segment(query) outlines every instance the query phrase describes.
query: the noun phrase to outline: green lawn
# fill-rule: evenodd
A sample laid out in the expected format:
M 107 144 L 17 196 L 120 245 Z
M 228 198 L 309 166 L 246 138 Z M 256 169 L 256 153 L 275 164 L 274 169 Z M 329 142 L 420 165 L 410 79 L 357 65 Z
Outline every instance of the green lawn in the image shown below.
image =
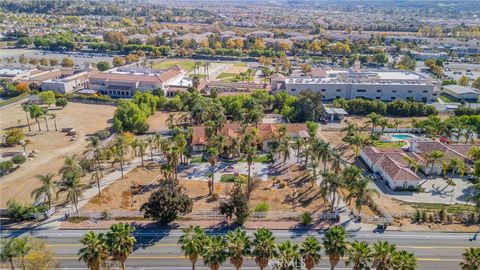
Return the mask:
M 258 163 L 269 162 L 269 160 L 268 155 L 259 155 L 261 156 L 257 156 L 253 159 L 253 163 L 254 162 Z M 242 158 L 239 162 L 246 162 L 245 159 Z
M 248 65 L 246 63 L 242 62 L 233 62 L 233 64 L 232 62 L 233 66 L 240 67 L 245 67 Z
M 184 59 L 180 60 L 167 60 L 157 63 L 153 65 L 153 68 L 158 69 L 167 69 L 175 65 L 179 65 L 182 68 L 189 72 L 191 72 L 195 67 L 195 62 L 197 61 L 191 60 Z
M 217 75 L 217 79 L 221 79 L 226 78 L 234 77 L 238 74 L 232 73 L 224 73 L 226 72 L 222 73 L 218 76 Z
M 406 143 L 406 142 L 401 141 L 391 142 L 386 142 L 374 141 L 374 146 L 381 149 L 394 149 L 398 148 L 399 149 L 407 144 Z
M 247 177 L 247 175 L 241 174 L 237 177 L 233 174 L 223 174 L 220 179 L 220 182 L 225 183 L 232 183 L 239 180 L 245 180 Z
M 208 162 L 204 160 L 203 161 L 202 156 L 193 156 L 190 160 L 190 162 L 191 164 L 196 163 L 203 163 Z

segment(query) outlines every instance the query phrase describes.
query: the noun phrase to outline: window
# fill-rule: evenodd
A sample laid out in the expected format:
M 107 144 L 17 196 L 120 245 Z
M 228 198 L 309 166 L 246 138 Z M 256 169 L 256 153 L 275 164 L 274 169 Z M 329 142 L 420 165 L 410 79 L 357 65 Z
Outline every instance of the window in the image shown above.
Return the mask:
M 408 93 L 412 93 L 412 90 L 408 90 Z
M 395 100 L 397 98 L 395 97 L 391 97 L 391 100 Z
M 321 92 L 325 92 L 327 90 L 325 89 L 321 89 Z
M 297 90 L 294 88 L 292 88 L 291 91 L 294 92 Z
M 366 89 L 357 89 L 357 92 L 366 92 Z
M 392 90 L 392 93 L 397 93 L 397 90 Z
M 378 89 L 377 88 L 377 93 L 382 92 L 382 90 Z
M 336 89 L 336 92 L 341 92 L 341 89 Z
M 339 99 L 340 97 L 341 96 L 336 96 L 336 99 Z
M 381 97 L 377 96 L 376 99 L 381 99 Z
M 427 90 L 423 90 L 423 93 L 427 93 L 429 91 Z

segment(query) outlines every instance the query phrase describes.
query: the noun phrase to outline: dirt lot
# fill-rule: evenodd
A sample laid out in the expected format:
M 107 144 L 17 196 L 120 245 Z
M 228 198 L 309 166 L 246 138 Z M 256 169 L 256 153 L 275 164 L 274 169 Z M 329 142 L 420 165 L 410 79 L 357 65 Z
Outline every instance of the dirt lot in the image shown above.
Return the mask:
M 174 119 L 173 124 L 180 123 L 184 120 L 183 117 L 188 113 L 180 113 L 182 112 L 174 113 L 156 111 L 154 115 L 152 115 L 147 119 L 147 123 L 149 126 L 149 131 L 152 132 L 159 132 L 163 130 L 168 129 L 168 124 L 167 126 L 166 122 L 169 117 L 169 113 L 174 115 Z
M 143 168 L 137 168 L 127 174 L 123 181 L 118 181 L 108 187 L 102 191 L 101 197 L 97 196 L 82 208 L 82 210 L 92 211 L 117 210 L 138 210 L 143 203 L 147 201 L 149 196 L 155 189 L 157 182 L 155 179 L 160 173 L 159 165 L 154 164 L 150 164 Z M 297 185 L 297 202 L 294 208 L 292 201 L 292 196 L 294 192 L 293 184 L 282 189 L 272 188 L 272 181 L 263 181 L 259 187 L 251 194 L 251 204 L 252 208 L 262 202 L 266 202 L 270 207 L 270 212 L 299 211 L 299 212 L 308 211 L 314 213 L 320 213 L 324 211 L 323 200 L 319 198 L 319 191 L 318 187 L 311 187 L 311 184 L 301 177 L 302 172 L 296 168 L 292 168 L 292 175 L 293 179 L 290 183 Z M 207 181 L 202 181 L 188 180 L 180 179 L 180 184 L 186 188 L 188 194 L 194 201 L 193 211 L 212 211 L 218 208 L 218 201 L 214 202 L 209 201 Z M 233 183 L 216 183 L 214 188 L 215 192 L 219 194 L 220 198 L 227 196 L 233 187 Z M 139 185 L 146 190 L 135 197 L 133 206 L 131 206 L 131 185 Z
M 25 115 L 21 108 L 20 104 L 0 109 L 0 125 L 2 134 L 9 128 L 17 126 L 17 120 L 21 120 L 21 124 L 24 125 L 23 129 L 27 134 L 26 139 L 30 140 L 31 144 L 27 145 L 26 149 L 28 153 L 35 149 L 39 154 L 34 158 L 21 165 L 20 168 L 10 174 L 0 178 L 0 207 L 5 207 L 7 201 L 12 198 L 24 202 L 32 202 L 31 193 L 38 185 L 35 175 L 42 174 L 46 174 L 50 172 L 57 173 L 63 163 L 63 157 L 75 154 L 83 154 L 85 147 L 88 143 L 87 138 L 90 135 L 111 125 L 111 121 L 115 107 L 107 105 L 99 105 L 76 103 L 70 103 L 62 110 L 52 110 L 49 112 L 57 114 L 57 122 L 58 132 L 55 131 L 53 120 L 49 120 L 50 132 L 46 131 L 44 119 L 41 123 L 42 132 L 38 132 L 38 126 L 30 119 L 32 132 L 27 132 Z M 78 134 L 76 141 L 70 141 L 70 137 L 59 131 L 63 128 L 75 128 Z M 1 153 L 17 151 L 22 151 L 21 147 L 16 147 L 12 148 L 2 148 Z
M 239 74 L 248 70 L 248 67 L 245 67 L 232 65 L 231 66 L 227 68 L 222 72 L 226 73 Z

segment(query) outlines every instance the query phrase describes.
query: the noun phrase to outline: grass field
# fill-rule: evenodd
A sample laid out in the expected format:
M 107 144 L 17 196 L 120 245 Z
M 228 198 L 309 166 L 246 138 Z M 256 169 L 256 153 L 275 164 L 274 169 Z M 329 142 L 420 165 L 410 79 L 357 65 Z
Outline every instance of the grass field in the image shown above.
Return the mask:
M 218 80 L 226 78 L 234 77 L 238 74 L 230 73 L 221 73 L 218 77 L 217 75 L 217 79 L 220 79 Z
M 375 141 L 374 144 L 377 148 L 386 149 L 393 149 L 398 148 L 398 149 L 406 145 L 406 143 L 402 141 L 390 142 L 385 142 Z
M 192 71 L 195 67 L 195 62 L 197 61 L 184 59 L 182 60 L 168 60 L 157 63 L 153 65 L 153 68 L 158 69 L 167 69 L 175 65 L 178 65 L 182 68 L 188 71 L 188 72 Z

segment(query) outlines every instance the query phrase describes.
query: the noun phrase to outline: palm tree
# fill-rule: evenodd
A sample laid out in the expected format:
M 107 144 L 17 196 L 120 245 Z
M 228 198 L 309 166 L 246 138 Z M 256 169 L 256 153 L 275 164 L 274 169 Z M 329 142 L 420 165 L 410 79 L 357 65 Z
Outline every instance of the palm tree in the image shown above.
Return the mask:
M 434 150 L 426 154 L 426 158 L 429 164 L 431 164 L 429 175 L 431 175 L 433 171 L 433 169 L 435 165 L 436 161 L 444 157 L 444 152 L 438 150 Z
M 245 150 L 247 164 L 248 166 L 248 171 L 247 186 L 250 186 L 251 180 L 251 167 L 252 165 L 257 152 L 257 150 L 255 146 L 247 146 Z
M 108 256 L 108 248 L 105 242 L 104 236 L 103 232 L 98 234 L 90 230 L 85 236 L 80 239 L 80 241 L 85 247 L 81 248 L 78 253 L 79 257 L 79 260 L 83 260 L 87 265 L 90 270 L 98 270 L 102 269 L 102 266 L 106 260 Z
M 379 122 L 378 125 L 380 125 L 382 128 L 382 132 L 383 134 L 385 129 L 388 125 L 389 127 L 389 122 L 387 118 L 381 117 Z
M 212 147 L 208 149 L 208 160 L 211 166 L 211 181 L 210 181 L 208 186 L 209 188 L 209 195 L 211 195 L 213 194 L 214 186 L 214 180 L 215 166 L 218 159 L 218 149 L 214 147 Z
M 80 179 L 75 177 L 66 177 L 68 178 L 61 179 L 63 180 L 57 183 L 58 186 L 57 197 L 59 193 L 66 193 L 67 195 L 67 202 L 71 202 L 72 204 L 72 208 L 75 207 L 76 212 L 78 212 L 78 201 L 81 194 L 82 189 L 86 186 L 80 183 Z
M 350 165 L 343 170 L 341 175 L 343 182 L 347 187 L 355 185 L 362 177 L 363 170 L 354 165 Z
M 417 269 L 417 260 L 415 257 L 413 253 L 404 250 L 400 250 L 402 251 L 395 252 L 392 258 L 392 263 L 393 269 L 400 270 L 413 270 Z
M 305 264 L 306 269 L 310 270 L 314 268 L 320 261 L 321 257 L 320 250 L 321 250 L 321 246 L 319 242 L 315 237 L 310 236 L 305 238 L 301 245 L 300 252 L 303 256 L 303 260 Z
M 393 260 L 392 256 L 393 257 L 396 252 L 396 246 L 386 241 L 380 241 L 373 244 L 373 252 L 372 256 L 373 260 L 372 268 L 374 268 L 378 270 L 387 270 L 392 268 Z
M 330 158 L 331 164 L 331 168 L 334 172 L 335 174 L 339 175 L 341 171 L 341 167 L 346 163 L 343 159 L 342 156 L 342 152 L 339 150 L 335 148 L 336 149 L 331 149 L 331 160 Z
M 343 132 L 347 132 L 346 137 L 350 137 L 356 135 L 359 130 L 358 126 L 355 123 L 347 122 L 346 125 L 347 123 L 346 127 L 342 128 L 341 131 Z
M 31 110 L 30 109 L 30 105 L 27 103 L 23 104 L 22 105 L 22 109 L 25 113 L 25 115 L 29 132 L 31 132 L 31 126 L 30 126 L 28 114 L 29 114 Z
M 100 180 L 101 178 L 101 171 L 99 167 L 97 167 L 93 173 L 92 172 L 91 179 L 92 179 L 97 183 L 98 193 L 99 197 L 101 194 Z
M 297 161 L 295 162 L 299 163 L 300 159 L 300 152 L 302 148 L 304 145 L 304 140 L 300 139 L 296 139 L 293 144 L 293 145 L 296 150 Z
M 180 238 L 178 243 L 185 256 L 189 258 L 189 259 L 192 264 L 192 270 L 195 270 L 195 265 L 199 256 L 201 255 L 203 249 L 204 241 L 206 236 L 204 231 L 198 226 L 191 226 L 182 230 L 183 234 Z
M 149 147 L 151 159 L 152 162 L 153 160 L 153 148 L 155 140 L 155 138 L 151 136 L 147 138 L 147 142 Z
M 121 176 L 122 180 L 124 177 L 124 171 L 125 153 L 126 155 L 128 145 L 124 136 L 118 136 L 113 147 L 113 154 L 114 158 L 113 163 L 118 163 L 120 164 Z
M 205 239 L 203 252 L 202 253 L 203 260 L 205 265 L 210 267 L 211 270 L 218 270 L 223 262 L 225 262 L 228 256 L 224 239 L 220 236 L 207 236 Z
M 39 131 L 41 131 L 40 123 L 38 119 L 38 118 L 42 116 L 44 112 L 43 111 L 39 105 L 33 104 L 34 105 L 30 105 L 29 108 L 30 118 L 34 118 L 38 126 Z
M 282 270 L 288 270 L 297 268 L 300 265 L 302 256 L 299 249 L 298 245 L 292 243 L 290 239 L 286 241 L 281 243 L 277 246 L 278 252 L 276 264 L 276 268 Z
M 373 201 L 372 199 L 373 195 L 380 196 L 379 192 L 376 189 L 368 187 L 370 182 L 373 181 L 368 177 L 364 177 L 357 182 L 352 185 L 349 189 L 350 193 L 347 197 L 347 201 L 349 201 L 350 202 L 352 198 L 355 198 L 355 207 L 357 210 L 360 215 L 360 213 L 363 205 L 369 201 Z
M 476 146 L 473 146 L 468 152 L 468 156 L 472 158 L 474 160 L 479 160 L 480 158 L 480 147 Z
M 398 130 L 399 125 L 403 122 L 399 119 L 397 118 L 395 118 L 394 120 L 393 118 L 393 122 L 392 124 L 395 128 L 396 133 Z
M 55 131 L 58 131 L 56 120 L 57 118 L 57 114 L 53 113 L 50 114 L 50 119 L 54 121 Z
M 358 157 L 360 153 L 360 147 L 361 149 L 364 145 L 365 139 L 362 135 L 356 134 L 347 138 L 346 137 L 346 142 L 351 146 L 354 148 L 355 156 Z
M 470 202 L 474 204 L 478 213 L 480 213 L 480 183 L 477 183 L 472 186 L 472 196 L 471 194 L 468 198 L 467 196 L 467 202 Z
M 337 191 L 342 185 L 342 181 L 341 177 L 334 173 L 324 173 L 322 182 L 320 184 L 320 188 L 326 191 L 327 196 L 330 200 L 330 211 L 333 212 L 335 207 Z
M 251 243 L 249 238 L 244 231 L 238 228 L 233 231 L 229 231 L 226 236 L 226 245 L 230 258 L 230 262 L 237 270 L 240 269 L 243 263 L 243 257 L 250 254 L 250 247 Z
M 132 147 L 135 153 L 139 155 L 140 155 L 141 161 L 141 166 L 144 167 L 144 159 L 145 151 L 147 146 L 147 142 L 146 142 L 142 139 L 138 139 L 137 137 L 132 143 Z M 138 149 L 138 153 L 137 151 Z
M 275 239 L 271 231 L 265 228 L 262 228 L 257 230 L 254 234 L 254 239 L 252 243 L 253 248 L 252 255 L 257 265 L 262 270 L 267 267 L 270 259 L 276 256 L 275 242 L 274 244 Z
M 323 244 L 325 249 L 325 253 L 329 256 L 329 261 L 331 266 L 331 270 L 333 270 L 338 263 L 341 257 L 344 256 L 347 251 L 346 230 L 342 227 L 338 226 L 334 226 L 326 232 L 323 238 Z
M 35 199 L 36 200 L 44 193 L 48 201 L 49 210 L 51 208 L 52 196 L 56 189 L 56 185 L 54 181 L 53 180 L 54 174 L 50 173 L 49 173 L 45 175 L 36 175 L 36 178 L 41 182 L 41 186 L 36 189 L 32 191 L 32 195 Z
M 48 132 L 49 130 L 48 122 L 47 118 L 48 114 L 48 109 L 43 109 L 43 113 L 42 115 L 44 118 L 47 130 Z
M 407 164 L 409 168 L 414 170 L 415 174 L 417 172 L 420 167 L 418 161 L 413 158 L 409 156 L 402 156 L 403 159 Z
M 71 178 L 79 178 L 83 176 L 83 170 L 76 155 L 72 155 L 74 156 L 69 156 L 65 157 L 64 163 L 63 167 L 59 170 L 59 173 L 62 177 L 62 179 Z
M 382 116 L 377 114 L 374 112 L 371 113 L 366 116 L 370 119 L 366 122 L 367 126 L 369 123 L 372 127 L 371 131 L 371 135 L 375 134 L 374 133 L 375 127 L 379 125 L 381 121 Z
M 133 234 L 135 228 L 131 226 L 126 223 L 118 223 L 112 225 L 106 235 L 106 239 L 105 241 L 108 247 L 108 249 L 114 259 L 120 262 L 121 266 L 121 269 L 125 269 L 125 262 L 127 259 L 129 254 L 133 253 L 133 248 L 136 242 L 136 240 Z
M 453 180 L 453 177 L 455 173 L 458 173 L 462 178 L 464 174 L 466 169 L 466 167 L 464 161 L 457 157 L 455 157 L 451 159 L 447 165 L 448 170 L 451 170 L 450 180 Z
M 371 261 L 372 257 L 371 249 L 369 247 L 368 243 L 364 241 L 360 242 L 355 240 L 350 246 L 347 251 L 347 257 L 345 262 L 346 266 L 353 265 L 351 270 L 356 270 L 369 269 L 369 265 Z
M 462 270 L 476 270 L 480 269 L 480 248 L 476 247 L 478 248 L 471 247 L 471 248 L 466 249 L 464 253 L 462 254 L 464 259 L 464 261 L 460 262 L 460 266 Z
M 99 137 L 95 136 L 93 136 L 89 138 L 89 144 L 87 145 L 87 149 L 89 149 L 93 152 L 94 158 L 97 164 L 97 167 L 101 170 L 99 171 L 103 174 L 100 161 L 101 150 L 102 150 L 100 146 L 101 145 Z

